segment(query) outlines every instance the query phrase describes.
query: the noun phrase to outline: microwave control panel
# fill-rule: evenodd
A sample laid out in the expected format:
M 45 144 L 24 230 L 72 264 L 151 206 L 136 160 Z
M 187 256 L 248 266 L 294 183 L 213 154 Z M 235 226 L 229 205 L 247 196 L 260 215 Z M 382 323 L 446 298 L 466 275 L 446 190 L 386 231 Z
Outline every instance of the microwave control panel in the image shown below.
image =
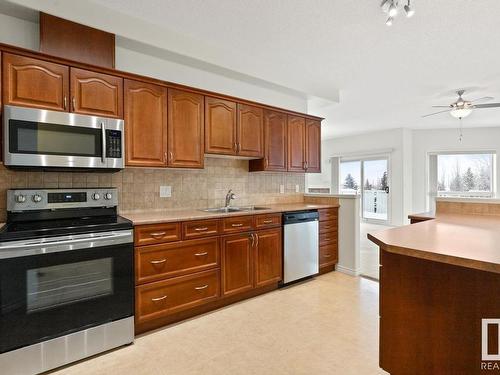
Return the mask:
M 106 130 L 106 157 L 111 158 L 122 158 L 122 131 L 116 130 Z

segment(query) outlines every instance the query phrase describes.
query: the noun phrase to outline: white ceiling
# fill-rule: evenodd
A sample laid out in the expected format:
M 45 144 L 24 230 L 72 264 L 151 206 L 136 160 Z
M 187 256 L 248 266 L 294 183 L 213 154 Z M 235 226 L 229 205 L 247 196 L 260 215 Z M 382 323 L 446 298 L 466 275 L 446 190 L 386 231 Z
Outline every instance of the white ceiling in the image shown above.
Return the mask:
M 421 128 L 457 127 L 457 120 L 446 114 L 424 119 L 419 116 L 432 112 L 431 104 L 448 104 L 455 99 L 454 88 L 472 88 L 467 99 L 483 96 L 494 96 L 500 102 L 500 35 L 498 29 L 500 14 L 500 0 L 411 0 L 417 11 L 414 17 L 408 20 L 401 13 L 390 28 L 385 25 L 385 17 L 378 7 L 379 0 L 152 0 L 145 1 L 127 0 L 89 0 L 85 2 L 74 0 L 74 4 L 85 4 L 101 10 L 106 14 L 126 15 L 142 20 L 151 27 L 149 36 L 152 41 L 162 37 L 156 33 L 161 29 L 173 31 L 184 44 L 171 39 L 168 44 L 178 52 L 310 95 L 334 101 L 338 99 L 338 104 L 324 107 L 318 113 L 327 117 L 324 135 L 330 137 L 398 127 Z M 477 110 L 463 122 L 465 127 L 500 126 L 500 109 Z M 53 14 L 66 3 L 55 0 L 12 0 L 18 3 L 53 10 Z M 140 41 L 148 43 L 147 31 Z

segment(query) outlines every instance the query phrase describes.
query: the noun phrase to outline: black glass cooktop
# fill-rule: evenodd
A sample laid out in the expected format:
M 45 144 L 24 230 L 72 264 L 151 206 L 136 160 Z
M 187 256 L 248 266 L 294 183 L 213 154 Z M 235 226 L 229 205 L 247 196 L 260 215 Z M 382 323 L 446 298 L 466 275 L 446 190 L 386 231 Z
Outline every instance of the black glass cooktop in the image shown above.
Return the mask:
M 112 216 L 82 217 L 74 218 L 54 219 L 13 222 L 7 223 L 0 231 L 0 242 L 7 241 L 46 237 L 62 236 L 66 235 L 117 230 L 132 229 L 133 227 L 130 221 L 120 216 Z

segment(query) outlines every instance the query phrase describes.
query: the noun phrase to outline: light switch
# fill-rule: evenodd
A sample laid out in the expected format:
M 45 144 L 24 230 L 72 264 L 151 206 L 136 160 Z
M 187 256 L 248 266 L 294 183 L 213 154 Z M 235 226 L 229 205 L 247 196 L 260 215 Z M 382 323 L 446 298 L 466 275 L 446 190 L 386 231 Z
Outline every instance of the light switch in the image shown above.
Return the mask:
M 295 189 L 296 193 L 299 193 L 300 191 L 300 185 L 298 184 L 296 184 Z
M 285 188 L 283 184 L 281 184 L 280 187 L 280 192 L 279 190 L 280 194 L 284 194 L 285 190 Z
M 171 186 L 160 186 L 160 197 L 163 198 L 168 198 L 172 196 L 172 190 Z

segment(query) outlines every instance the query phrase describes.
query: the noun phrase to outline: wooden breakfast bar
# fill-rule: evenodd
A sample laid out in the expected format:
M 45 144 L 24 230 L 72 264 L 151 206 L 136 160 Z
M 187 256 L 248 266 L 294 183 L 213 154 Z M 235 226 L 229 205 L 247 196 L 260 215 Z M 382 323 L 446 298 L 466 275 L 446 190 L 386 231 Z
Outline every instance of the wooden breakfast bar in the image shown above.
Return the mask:
M 499 329 L 497 322 L 485 322 L 485 338 L 487 345 L 482 344 L 483 319 L 500 319 L 500 215 L 471 214 L 452 213 L 448 210 L 438 210 L 435 219 L 430 219 L 413 224 L 368 235 L 369 239 L 380 246 L 380 367 L 394 375 L 429 374 L 480 374 L 500 372 Z

